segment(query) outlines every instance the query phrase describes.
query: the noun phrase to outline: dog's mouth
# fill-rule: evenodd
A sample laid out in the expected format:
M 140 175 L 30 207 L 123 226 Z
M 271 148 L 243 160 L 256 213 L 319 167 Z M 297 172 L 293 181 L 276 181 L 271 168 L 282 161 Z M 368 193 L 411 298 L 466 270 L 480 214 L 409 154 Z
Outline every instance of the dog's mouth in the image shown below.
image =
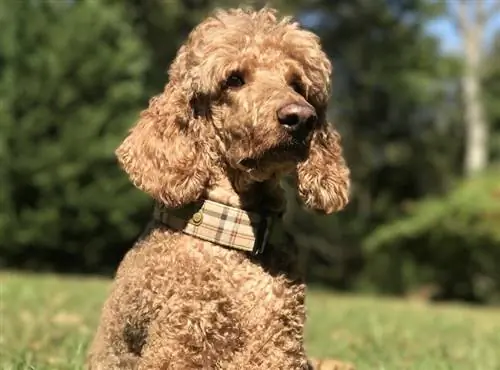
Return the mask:
M 278 172 L 285 172 L 294 168 L 297 163 L 305 160 L 308 156 L 311 139 L 313 135 L 313 129 L 309 126 L 305 126 L 294 130 L 284 129 L 278 130 L 274 143 L 265 148 L 255 152 L 250 156 L 242 158 L 237 162 L 237 166 L 240 170 L 249 171 L 259 171 L 269 172 L 275 170 Z
M 263 168 L 272 165 L 282 165 L 286 166 L 287 164 L 300 162 L 306 159 L 308 154 L 310 140 L 306 138 L 299 140 L 292 138 L 292 139 L 281 142 L 258 155 L 251 157 L 245 158 L 239 161 L 239 165 L 240 165 L 248 169 L 254 169 Z

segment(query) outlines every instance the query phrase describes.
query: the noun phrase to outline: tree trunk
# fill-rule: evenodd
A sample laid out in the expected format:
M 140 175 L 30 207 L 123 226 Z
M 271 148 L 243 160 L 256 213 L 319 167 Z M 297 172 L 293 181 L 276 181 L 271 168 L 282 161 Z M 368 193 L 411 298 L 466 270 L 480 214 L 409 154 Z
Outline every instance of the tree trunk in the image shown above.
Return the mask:
M 484 35 L 484 24 L 485 10 L 481 1 L 473 2 L 466 0 L 461 0 L 459 4 L 458 15 L 458 20 L 459 28 L 462 32 L 464 48 L 464 70 L 462 81 L 463 100 L 465 112 L 465 147 L 464 170 L 466 176 L 471 177 L 481 172 L 486 168 L 488 161 L 488 124 L 486 120 L 481 94 L 481 72 L 482 50 Z
M 488 146 L 488 130 L 487 123 L 485 119 L 481 96 L 480 78 L 479 71 L 480 70 L 479 55 L 480 51 L 478 50 L 481 46 L 472 36 L 469 40 L 465 40 L 465 69 L 462 81 L 463 96 L 465 109 L 465 117 L 466 139 L 464 167 L 466 176 L 470 177 L 480 172 L 487 166 Z

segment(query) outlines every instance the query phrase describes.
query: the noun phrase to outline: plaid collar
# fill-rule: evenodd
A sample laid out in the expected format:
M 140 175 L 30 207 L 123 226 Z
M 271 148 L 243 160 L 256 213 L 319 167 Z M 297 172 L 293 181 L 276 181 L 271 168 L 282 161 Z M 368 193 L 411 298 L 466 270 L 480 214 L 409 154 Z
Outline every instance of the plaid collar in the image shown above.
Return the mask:
M 170 209 L 159 203 L 155 204 L 154 219 L 167 226 L 184 233 L 225 247 L 248 252 L 256 255 L 262 253 L 268 242 L 273 219 L 275 215 L 251 212 L 221 204 L 210 200 L 205 200 L 198 203 L 194 203 L 179 209 Z

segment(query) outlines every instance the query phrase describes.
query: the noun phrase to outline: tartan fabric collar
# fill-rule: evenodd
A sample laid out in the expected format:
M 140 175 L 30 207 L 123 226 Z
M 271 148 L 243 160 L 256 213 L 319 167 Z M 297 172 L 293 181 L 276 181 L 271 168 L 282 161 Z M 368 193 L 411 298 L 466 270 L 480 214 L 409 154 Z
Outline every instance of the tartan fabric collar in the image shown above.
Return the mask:
M 256 255 L 262 253 L 268 241 L 274 215 L 270 214 L 251 212 L 221 204 L 210 200 L 205 200 L 198 203 L 194 203 L 179 209 L 170 209 L 159 203 L 155 204 L 154 219 L 167 226 L 203 240 L 211 242 L 225 247 L 248 252 Z

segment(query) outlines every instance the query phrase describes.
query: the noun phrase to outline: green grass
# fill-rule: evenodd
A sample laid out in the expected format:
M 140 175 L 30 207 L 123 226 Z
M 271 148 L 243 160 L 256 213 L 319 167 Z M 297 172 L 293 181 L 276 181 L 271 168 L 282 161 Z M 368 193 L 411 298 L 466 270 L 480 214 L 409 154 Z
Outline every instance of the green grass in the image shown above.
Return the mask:
M 491 370 L 500 369 L 500 310 L 453 305 L 432 306 L 414 302 L 355 296 L 343 296 L 317 291 L 309 293 L 309 319 L 307 327 L 307 347 L 311 355 L 331 357 L 353 362 L 358 369 L 392 369 L 396 370 L 413 369 L 432 370 L 436 369 Z M 31 369 L 37 370 L 82 369 L 86 350 L 98 320 L 101 305 L 107 293 L 110 281 L 85 278 L 75 278 L 41 275 L 23 275 L 2 273 L 0 277 L 1 290 L 0 323 L 0 370 Z

